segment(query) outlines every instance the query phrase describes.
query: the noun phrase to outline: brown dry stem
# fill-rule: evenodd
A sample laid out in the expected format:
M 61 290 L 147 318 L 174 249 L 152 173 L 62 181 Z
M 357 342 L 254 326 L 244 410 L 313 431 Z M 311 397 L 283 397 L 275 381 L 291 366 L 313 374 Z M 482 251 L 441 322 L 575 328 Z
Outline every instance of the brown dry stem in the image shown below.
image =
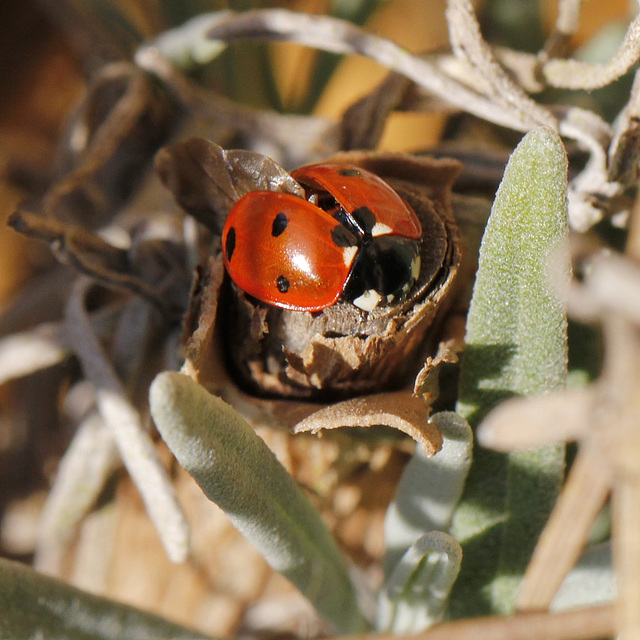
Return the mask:
M 349 640 L 434 640 L 542 640 L 596 640 L 614 634 L 614 608 L 606 605 L 597 607 L 558 613 L 534 612 L 517 614 L 507 617 L 495 617 L 477 618 L 440 624 L 423 633 L 407 636 L 378 634 L 365 636 L 348 636 Z

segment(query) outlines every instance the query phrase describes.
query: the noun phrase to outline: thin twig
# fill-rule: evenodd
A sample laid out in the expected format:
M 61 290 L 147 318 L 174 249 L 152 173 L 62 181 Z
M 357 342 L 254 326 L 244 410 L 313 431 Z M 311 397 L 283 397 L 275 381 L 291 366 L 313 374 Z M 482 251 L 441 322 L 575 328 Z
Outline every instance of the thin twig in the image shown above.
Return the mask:
M 343 54 L 359 54 L 370 58 L 393 71 L 403 74 L 420 86 L 451 104 L 488 121 L 520 131 L 528 131 L 537 121 L 528 114 L 512 108 L 507 109 L 456 81 L 431 62 L 409 52 L 389 40 L 364 31 L 353 24 L 326 16 L 310 15 L 277 9 L 244 12 L 216 25 L 209 32 L 209 38 L 230 41 L 240 39 L 262 39 L 291 41 L 322 50 Z
M 620 637 L 625 640 L 630 640 L 640 637 L 640 575 L 640 539 L 638 535 L 640 528 L 640 486 L 637 475 L 623 477 L 616 486 L 613 494 L 612 505 L 613 526 L 616 533 L 612 538 L 615 574 L 619 597 L 617 603 Z
M 482 37 L 479 23 L 470 0 L 448 0 L 447 18 L 451 43 L 455 54 L 463 60 L 467 60 L 486 83 L 489 95 L 494 102 L 513 112 L 529 122 L 528 128 L 545 125 L 555 129 L 558 123 L 549 111 L 533 100 L 511 79 L 497 60 L 490 47 Z
M 570 36 L 577 32 L 580 10 L 584 0 L 560 0 L 558 8 L 558 14 L 555 27 L 557 31 Z
M 346 640 L 523 640 L 594 640 L 614 635 L 614 607 L 609 605 L 588 608 L 556 613 L 541 612 L 529 613 L 522 613 L 507 617 L 503 616 L 470 619 L 440 624 L 423 633 L 407 636 L 384 634 L 349 636 Z
M 621 45 L 612 58 L 607 63 L 592 63 L 571 59 L 552 58 L 542 65 L 541 72 L 548 85 L 558 88 L 588 90 L 597 89 L 606 86 L 626 73 L 638 60 L 640 56 L 640 14 L 630 24 Z
M 640 153 L 638 141 L 640 137 L 640 71 L 636 70 L 628 102 L 622 109 L 614 121 L 613 126 L 613 138 L 609 148 L 609 180 L 620 182 L 625 185 L 634 185 L 640 176 L 638 161 Z
M 77 527 L 93 506 L 108 479 L 120 462 L 113 435 L 96 412 L 92 412 L 81 423 L 70 445 L 60 463 L 54 484 L 48 495 L 38 527 L 38 544 L 36 552 L 35 565 L 37 569 L 55 575 L 61 571 L 64 553 L 76 532 Z
M 576 230 L 585 231 L 599 221 L 603 214 L 600 202 L 619 194 L 621 189 L 619 184 L 609 181 L 607 166 L 607 152 L 612 134 L 611 127 L 593 112 L 577 107 L 569 107 L 560 120 L 559 133 L 575 140 L 589 152 L 589 159 L 584 169 L 570 182 L 568 191 L 569 207 L 569 224 Z
M 539 610 L 548 608 L 567 574 L 575 564 L 586 543 L 592 523 L 604 504 L 610 490 L 610 471 L 594 447 L 587 447 L 580 450 L 568 479 L 537 544 L 533 557 L 526 571 L 516 604 L 519 610 Z
M 76 226 L 63 223 L 53 218 L 36 215 L 27 211 L 17 210 L 8 217 L 7 224 L 26 236 L 50 243 L 53 252 L 61 263 L 70 265 L 80 272 L 107 286 L 131 291 L 152 304 L 165 315 L 175 316 L 178 311 L 172 307 L 172 301 L 157 288 L 131 273 L 130 257 L 127 251 L 113 246 L 95 234 Z
M 283 147 L 291 157 L 292 164 L 308 162 L 310 157 L 322 157 L 335 152 L 338 148 L 338 128 L 335 123 L 316 117 L 279 114 L 273 111 L 256 110 L 232 101 L 219 94 L 204 88 L 192 82 L 155 46 L 144 46 L 137 51 L 135 61 L 140 67 L 158 76 L 172 92 L 179 103 L 189 108 L 194 114 L 231 127 L 236 131 L 245 135 L 270 140 Z
M 156 527 L 170 559 L 175 562 L 183 562 L 187 557 L 189 542 L 189 527 L 175 496 L 171 482 L 157 455 L 151 439 L 142 426 L 140 417 L 136 409 L 127 399 L 121 383 L 108 361 L 98 340 L 93 331 L 86 312 L 84 301 L 91 284 L 87 278 L 79 278 L 66 308 L 66 318 L 75 351 L 82 365 L 85 375 L 95 386 L 98 409 L 105 422 L 111 429 L 126 467 L 140 492 L 150 517 Z
M 580 11 L 581 6 L 584 0 L 560 0 L 558 7 L 558 14 L 554 30 L 548 38 L 543 48 L 537 56 L 538 64 L 538 69 L 551 58 L 563 58 L 567 54 L 572 35 L 577 31 Z

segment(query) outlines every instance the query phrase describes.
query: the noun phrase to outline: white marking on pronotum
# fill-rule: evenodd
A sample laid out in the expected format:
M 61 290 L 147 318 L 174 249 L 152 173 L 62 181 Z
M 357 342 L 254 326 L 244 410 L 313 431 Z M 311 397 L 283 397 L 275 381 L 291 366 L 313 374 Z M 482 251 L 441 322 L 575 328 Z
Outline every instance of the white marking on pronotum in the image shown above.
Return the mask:
M 416 256 L 412 262 L 411 267 L 411 275 L 414 281 L 418 279 L 420 274 L 421 264 L 421 260 L 420 256 Z
M 352 263 L 356 253 L 358 249 L 358 246 L 351 246 L 343 248 L 343 259 L 346 266 L 350 267 Z
M 378 305 L 382 298 L 382 296 L 376 291 L 372 289 L 366 291 L 360 296 L 353 300 L 353 304 L 365 311 L 371 311 Z
M 383 235 L 387 235 L 392 233 L 392 228 L 387 225 L 380 222 L 376 222 L 372 228 L 371 233 L 372 237 L 375 237 Z

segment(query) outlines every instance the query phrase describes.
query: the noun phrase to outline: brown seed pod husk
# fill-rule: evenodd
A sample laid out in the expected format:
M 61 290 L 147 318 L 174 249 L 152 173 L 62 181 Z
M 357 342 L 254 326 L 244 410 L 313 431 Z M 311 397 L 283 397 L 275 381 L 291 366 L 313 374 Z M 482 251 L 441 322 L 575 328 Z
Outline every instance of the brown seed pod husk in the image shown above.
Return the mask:
M 409 295 L 400 302 L 366 312 L 347 302 L 341 301 L 320 312 L 303 312 L 280 309 L 257 302 L 231 284 L 225 296 L 226 336 L 230 363 L 242 384 L 254 393 L 319 400 L 347 397 L 408 386 L 428 347 L 426 340 L 428 330 L 449 299 L 460 262 L 460 253 L 457 230 L 451 211 L 450 190 L 460 168 L 457 161 L 388 153 L 347 152 L 330 159 L 357 165 L 381 176 L 413 207 L 423 226 L 420 276 Z

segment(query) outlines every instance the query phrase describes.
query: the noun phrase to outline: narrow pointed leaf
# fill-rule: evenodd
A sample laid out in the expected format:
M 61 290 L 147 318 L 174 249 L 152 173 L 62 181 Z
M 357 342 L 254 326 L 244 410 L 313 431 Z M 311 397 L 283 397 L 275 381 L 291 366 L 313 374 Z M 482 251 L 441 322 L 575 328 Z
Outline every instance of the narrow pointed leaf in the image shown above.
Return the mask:
M 335 629 L 342 633 L 362 631 L 367 627 L 357 609 L 355 595 L 345 563 L 329 532 L 315 509 L 266 445 L 243 418 L 229 405 L 184 375 L 166 371 L 156 378 L 150 389 L 151 412 L 160 433 L 182 466 L 191 474 L 207 496 L 222 508 L 236 527 L 264 556 L 271 566 L 291 580 Z
M 134 640 L 148 638 L 168 638 L 198 640 L 205 640 L 206 636 L 138 609 L 84 592 L 61 581 L 43 575 L 21 564 L 0 559 L 0 637 L 15 640 L 28 640 L 42 638 L 49 640 Z
M 552 291 L 549 275 L 550 256 L 567 235 L 567 159 L 561 140 L 554 131 L 543 127 L 526 135 L 511 157 L 494 203 L 481 246 L 478 272 L 468 319 L 458 410 L 475 427 L 489 411 L 504 399 L 515 396 L 530 396 L 561 388 L 565 385 L 567 364 L 567 326 L 564 308 Z M 501 454 L 476 448 L 472 467 L 461 503 L 454 517 L 452 532 L 463 546 L 465 558 L 452 598 L 451 614 L 456 617 L 511 612 L 521 578 L 538 536 L 557 497 L 564 471 L 564 451 L 562 445 L 549 445 L 537 449 Z M 555 253 L 555 278 L 569 278 L 568 261 L 559 260 Z

